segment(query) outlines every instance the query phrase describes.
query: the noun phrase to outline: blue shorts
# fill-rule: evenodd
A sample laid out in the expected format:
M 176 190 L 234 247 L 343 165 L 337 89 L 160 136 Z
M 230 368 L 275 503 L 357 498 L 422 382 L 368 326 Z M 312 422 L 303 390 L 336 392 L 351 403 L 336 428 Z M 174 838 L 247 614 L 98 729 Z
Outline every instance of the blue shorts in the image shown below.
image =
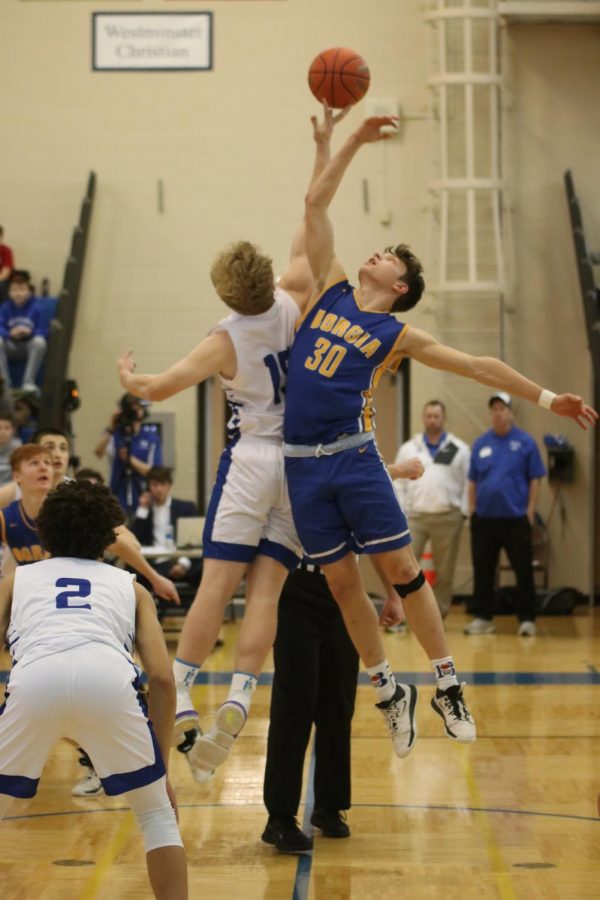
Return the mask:
M 286 457 L 285 465 L 294 522 L 305 553 L 317 563 L 325 565 L 340 559 L 349 552 L 372 554 L 387 552 L 404 546 L 411 542 L 407 521 L 386 467 L 374 442 L 357 447 L 328 456 L 312 457 Z

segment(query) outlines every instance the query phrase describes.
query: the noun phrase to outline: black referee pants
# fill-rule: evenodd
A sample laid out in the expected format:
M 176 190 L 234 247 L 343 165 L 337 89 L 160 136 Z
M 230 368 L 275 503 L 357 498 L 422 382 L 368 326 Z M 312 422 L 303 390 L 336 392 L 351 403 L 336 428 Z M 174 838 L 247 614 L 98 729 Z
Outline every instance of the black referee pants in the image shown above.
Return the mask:
M 515 574 L 517 587 L 516 600 L 519 621 L 534 621 L 536 617 L 536 600 L 532 561 L 531 525 L 527 516 L 516 518 L 484 518 L 474 514 L 471 518 L 471 543 L 474 580 L 473 612 L 476 617 L 491 621 L 494 616 L 494 595 L 496 584 L 496 572 L 500 551 L 504 549 Z
M 300 570 L 287 577 L 278 608 L 278 626 L 274 649 L 275 672 L 272 690 L 264 789 L 264 801 L 269 814 L 275 816 L 296 816 L 301 797 L 304 760 L 313 721 L 316 727 L 314 795 L 316 807 L 331 810 L 349 810 L 351 803 L 351 777 L 350 754 L 351 725 L 356 694 L 359 659 L 347 633 L 339 608 L 332 597 L 323 575 Z

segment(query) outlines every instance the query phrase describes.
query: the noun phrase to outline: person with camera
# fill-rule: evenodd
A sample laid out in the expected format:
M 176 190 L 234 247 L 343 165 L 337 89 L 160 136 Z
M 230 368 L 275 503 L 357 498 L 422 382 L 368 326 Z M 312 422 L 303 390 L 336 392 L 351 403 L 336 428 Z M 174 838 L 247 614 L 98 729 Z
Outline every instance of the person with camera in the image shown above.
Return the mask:
M 163 464 L 159 426 L 142 421 L 147 417 L 147 406 L 129 392 L 121 397 L 118 408 L 112 416 L 109 424 L 95 448 L 95 454 L 101 459 L 106 453 L 111 461 L 110 487 L 128 516 L 132 519 L 138 506 L 140 496 L 146 489 L 146 476 L 151 466 Z

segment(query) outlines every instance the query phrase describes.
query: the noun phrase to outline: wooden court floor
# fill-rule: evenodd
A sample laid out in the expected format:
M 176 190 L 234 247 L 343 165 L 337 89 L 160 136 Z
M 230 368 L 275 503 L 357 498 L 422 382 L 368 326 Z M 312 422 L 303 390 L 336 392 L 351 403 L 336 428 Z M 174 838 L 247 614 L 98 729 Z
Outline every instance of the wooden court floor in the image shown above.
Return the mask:
M 517 638 L 515 620 L 498 618 L 498 635 L 463 637 L 464 613 L 454 610 L 448 621 L 449 638 L 462 676 L 468 683 L 467 698 L 478 723 L 479 741 L 467 747 L 450 742 L 441 732 L 441 722 L 428 705 L 432 691 L 426 660 L 412 635 L 385 635 L 386 645 L 395 670 L 419 683 L 419 739 L 409 759 L 396 759 L 367 685 L 359 687 L 353 739 L 353 807 L 348 816 L 352 837 L 337 841 L 316 836 L 313 854 L 301 858 L 280 855 L 259 840 L 267 817 L 262 804 L 262 783 L 270 691 L 268 674 L 256 693 L 252 715 L 227 764 L 204 787 L 193 783 L 184 759 L 173 753 L 172 776 L 179 796 L 181 827 L 188 854 L 191 897 L 230 900 L 397 900 L 470 900 L 476 898 L 571 900 L 600 897 L 600 824 L 595 798 L 600 791 L 600 615 L 582 607 L 574 617 L 542 619 L 535 639 Z M 132 819 L 119 800 L 71 798 L 70 787 L 81 774 L 74 751 L 63 742 L 53 750 L 35 800 L 14 802 L 0 828 L 0 900 L 126 900 L 151 897 L 146 881 L 142 844 Z M 211 656 L 203 683 L 194 687 L 196 704 L 204 714 L 226 696 L 236 624 L 225 626 L 226 645 Z M 312 793 L 308 787 L 299 820 L 309 816 Z M 6 654 L 0 657 L 0 670 L 9 668 Z

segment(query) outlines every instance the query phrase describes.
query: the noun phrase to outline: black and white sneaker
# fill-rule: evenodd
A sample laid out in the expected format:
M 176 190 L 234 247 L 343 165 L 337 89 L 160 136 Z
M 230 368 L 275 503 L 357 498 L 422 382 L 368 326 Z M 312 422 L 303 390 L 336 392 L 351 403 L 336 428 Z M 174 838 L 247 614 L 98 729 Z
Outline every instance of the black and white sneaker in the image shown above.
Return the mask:
M 382 712 L 391 736 L 396 754 L 401 758 L 405 758 L 413 748 L 417 735 L 417 731 L 415 719 L 415 711 L 417 699 L 417 688 L 413 685 L 397 684 L 395 693 L 391 700 L 376 704 L 377 708 Z
M 196 726 L 185 731 L 180 737 L 180 741 L 176 746 L 177 751 L 184 755 L 194 779 L 198 784 L 203 784 L 210 780 L 214 774 L 214 769 L 203 765 L 198 765 L 193 762 L 190 756 L 191 751 L 202 734 L 200 727 Z
M 464 683 L 458 685 L 454 685 L 444 690 L 438 688 L 434 697 L 431 701 L 432 708 L 444 721 L 446 733 L 451 739 L 466 743 L 470 743 L 476 741 L 476 725 L 464 701 L 463 692 Z

